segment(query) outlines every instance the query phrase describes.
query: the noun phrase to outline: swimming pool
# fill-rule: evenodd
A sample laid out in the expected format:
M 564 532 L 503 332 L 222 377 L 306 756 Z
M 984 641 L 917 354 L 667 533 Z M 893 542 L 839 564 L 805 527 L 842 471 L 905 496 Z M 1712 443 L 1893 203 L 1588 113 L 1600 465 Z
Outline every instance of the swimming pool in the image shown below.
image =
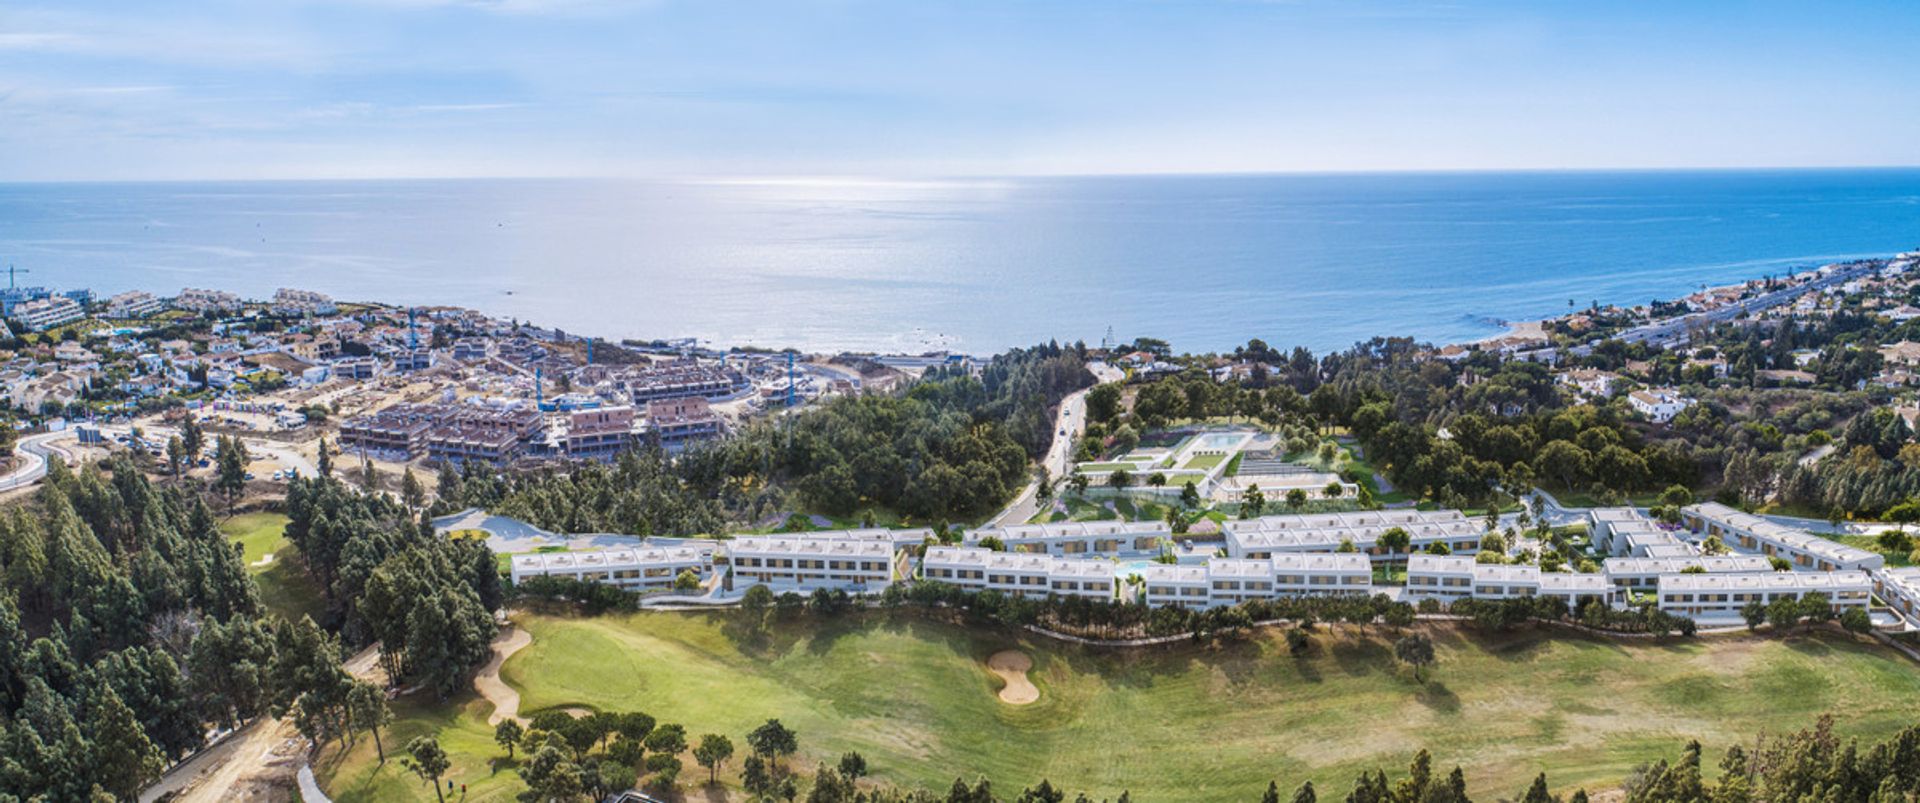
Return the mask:
M 1244 433 L 1206 433 L 1197 437 L 1196 448 L 1205 449 L 1226 449 L 1238 445 L 1244 438 L 1249 437 Z

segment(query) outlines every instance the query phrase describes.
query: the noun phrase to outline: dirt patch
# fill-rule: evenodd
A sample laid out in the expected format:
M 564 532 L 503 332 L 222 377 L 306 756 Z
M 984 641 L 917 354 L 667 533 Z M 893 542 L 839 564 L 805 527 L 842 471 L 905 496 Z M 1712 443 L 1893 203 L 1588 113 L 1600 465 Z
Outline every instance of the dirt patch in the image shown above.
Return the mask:
M 506 659 L 532 642 L 530 633 L 516 626 L 510 626 L 491 643 L 492 657 L 479 671 L 474 678 L 474 687 L 481 696 L 494 704 L 495 709 L 488 719 L 488 725 L 496 725 L 509 718 L 526 721 L 518 715 L 519 693 L 500 679 L 499 672 Z
M 1039 691 L 1029 678 L 1028 673 L 1032 668 L 1032 659 L 1023 652 L 1015 650 L 1005 650 L 990 656 L 987 662 L 987 668 L 1004 680 L 1004 685 L 998 694 L 1000 701 L 1014 705 L 1023 705 L 1033 703 L 1039 699 Z

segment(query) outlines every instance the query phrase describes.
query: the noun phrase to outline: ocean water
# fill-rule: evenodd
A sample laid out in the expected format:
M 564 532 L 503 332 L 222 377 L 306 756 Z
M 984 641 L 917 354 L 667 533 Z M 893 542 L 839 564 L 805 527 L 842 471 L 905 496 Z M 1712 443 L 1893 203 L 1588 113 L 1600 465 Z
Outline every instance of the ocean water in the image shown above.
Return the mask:
M 454 304 L 609 338 L 695 337 L 716 344 L 900 350 L 951 348 L 979 353 L 1046 340 L 1159 337 L 1187 350 L 1227 349 L 1252 337 L 1323 352 L 1383 333 L 1455 343 L 1499 333 L 1502 321 L 1534 319 L 1591 303 L 1642 303 L 1714 284 L 1920 247 L 1920 169 L 1880 170 L 1510 173 L 1022 178 L 936 181 L 798 181 L 456 180 L 185 183 L 0 184 L 0 261 L 27 269 L 24 284 L 172 294 L 184 286 L 224 288 L 263 298 L 281 285 L 318 289 L 345 300 Z

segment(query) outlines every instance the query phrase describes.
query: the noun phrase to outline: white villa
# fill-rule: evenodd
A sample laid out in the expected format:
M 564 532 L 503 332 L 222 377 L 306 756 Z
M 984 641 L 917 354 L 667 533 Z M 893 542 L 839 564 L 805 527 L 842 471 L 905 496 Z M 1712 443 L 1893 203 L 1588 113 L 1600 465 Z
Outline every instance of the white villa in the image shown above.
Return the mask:
M 1691 399 L 1680 395 L 1676 391 L 1669 389 L 1649 389 L 1633 391 L 1628 397 L 1630 406 L 1654 423 L 1667 423 L 1695 402 Z
M 1021 524 L 975 530 L 965 534 L 964 543 L 974 546 L 987 537 L 997 538 L 1009 552 L 1039 553 L 1065 556 L 1158 553 L 1162 539 L 1171 538 L 1172 532 L 1165 522 L 1137 522 L 1105 521 Z
M 733 571 L 734 588 L 764 585 L 776 592 L 839 589 L 857 593 L 879 592 L 893 582 L 895 549 L 892 542 L 871 538 L 826 537 L 816 534 L 740 537 L 727 542 L 725 546 Z
M 1019 597 L 1078 596 L 1109 600 L 1113 598 L 1116 582 L 1112 564 L 1106 561 L 1066 559 L 1042 554 L 1002 552 L 979 547 L 934 546 L 928 548 L 922 562 L 922 577 L 927 580 L 947 583 L 974 592 L 991 590 Z
M 1835 608 L 1866 608 L 1872 595 L 1872 585 L 1867 572 L 1843 570 L 1822 572 L 1703 573 L 1662 575 L 1658 580 L 1659 606 L 1663 611 L 1706 621 L 1728 621 L 1742 619 L 1741 609 L 1750 602 L 1770 603 L 1781 598 L 1798 599 L 1815 592 L 1824 593 Z
M 518 584 L 534 577 L 558 577 L 611 584 L 626 590 L 645 591 L 670 589 L 683 571 L 692 571 L 703 579 L 709 576 L 712 563 L 712 547 L 674 546 L 606 549 L 602 550 L 521 554 L 511 557 L 510 570 L 512 583 Z
M 1877 569 L 1884 565 L 1884 555 L 1849 546 L 1716 503 L 1709 502 L 1682 508 L 1682 521 L 1691 531 L 1703 535 L 1717 535 L 1732 548 L 1788 559 L 1796 568 L 1820 571 L 1859 570 Z
M 1410 535 L 1410 551 L 1421 552 L 1436 543 L 1444 543 L 1453 554 L 1476 554 L 1485 528 L 1479 521 L 1467 519 L 1459 510 L 1422 511 L 1413 509 L 1390 510 L 1280 515 L 1223 523 L 1228 556 L 1239 558 L 1265 558 L 1288 553 L 1334 552 L 1343 541 L 1351 541 L 1357 550 L 1379 561 L 1396 559 L 1378 545 L 1378 536 L 1395 526 L 1404 529 Z

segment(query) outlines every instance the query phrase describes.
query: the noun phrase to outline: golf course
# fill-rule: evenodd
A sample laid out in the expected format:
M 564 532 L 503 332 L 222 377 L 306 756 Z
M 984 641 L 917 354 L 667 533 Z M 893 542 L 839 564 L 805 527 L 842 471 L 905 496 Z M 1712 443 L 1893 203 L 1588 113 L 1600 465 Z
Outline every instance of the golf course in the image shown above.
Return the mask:
M 717 731 L 735 739 L 772 716 L 798 731 L 800 768 L 858 750 L 880 780 L 945 790 L 956 776 L 991 778 L 996 789 L 1015 790 L 1043 779 L 1109 800 L 1127 789 L 1137 801 L 1255 800 L 1270 780 L 1345 790 L 1362 769 L 1402 770 L 1415 751 L 1426 746 L 1440 767 L 1464 766 L 1475 797 L 1514 797 L 1543 769 L 1556 790 L 1611 787 L 1638 763 L 1676 756 L 1687 739 L 1700 739 L 1713 763 L 1728 744 L 1809 726 L 1831 712 L 1842 735 L 1878 740 L 1911 723 L 1920 705 L 1920 671 L 1888 649 L 1823 630 L 1782 637 L 1730 636 L 1662 642 L 1598 639 L 1539 629 L 1488 635 L 1447 625 L 1421 625 L 1438 653 L 1425 685 L 1392 658 L 1392 631 L 1319 628 L 1306 655 L 1289 655 L 1279 629 L 1258 630 L 1246 641 L 1216 648 L 1185 644 L 1133 650 L 1095 650 L 1001 629 L 945 623 L 914 612 L 871 612 L 825 621 L 804 614 L 755 626 L 736 611 L 568 617 L 523 613 L 514 617 L 533 642 L 506 660 L 500 677 L 521 693 L 521 716 L 559 707 L 641 712 L 684 725 L 690 736 Z M 492 705 L 469 693 L 444 703 L 403 698 L 385 740 L 390 761 L 379 767 L 370 739 L 323 754 L 314 769 L 335 800 L 434 799 L 433 791 L 403 769 L 390 753 L 414 735 L 437 734 L 454 762 L 446 777 L 468 786 L 467 800 L 508 800 L 522 788 L 485 722 Z M 1029 657 L 1038 700 L 1017 706 L 1001 700 L 1002 676 L 988 669 L 988 658 L 1009 649 Z M 698 787 L 707 775 L 688 758 L 682 786 Z M 722 780 L 737 784 L 738 758 L 721 771 Z

